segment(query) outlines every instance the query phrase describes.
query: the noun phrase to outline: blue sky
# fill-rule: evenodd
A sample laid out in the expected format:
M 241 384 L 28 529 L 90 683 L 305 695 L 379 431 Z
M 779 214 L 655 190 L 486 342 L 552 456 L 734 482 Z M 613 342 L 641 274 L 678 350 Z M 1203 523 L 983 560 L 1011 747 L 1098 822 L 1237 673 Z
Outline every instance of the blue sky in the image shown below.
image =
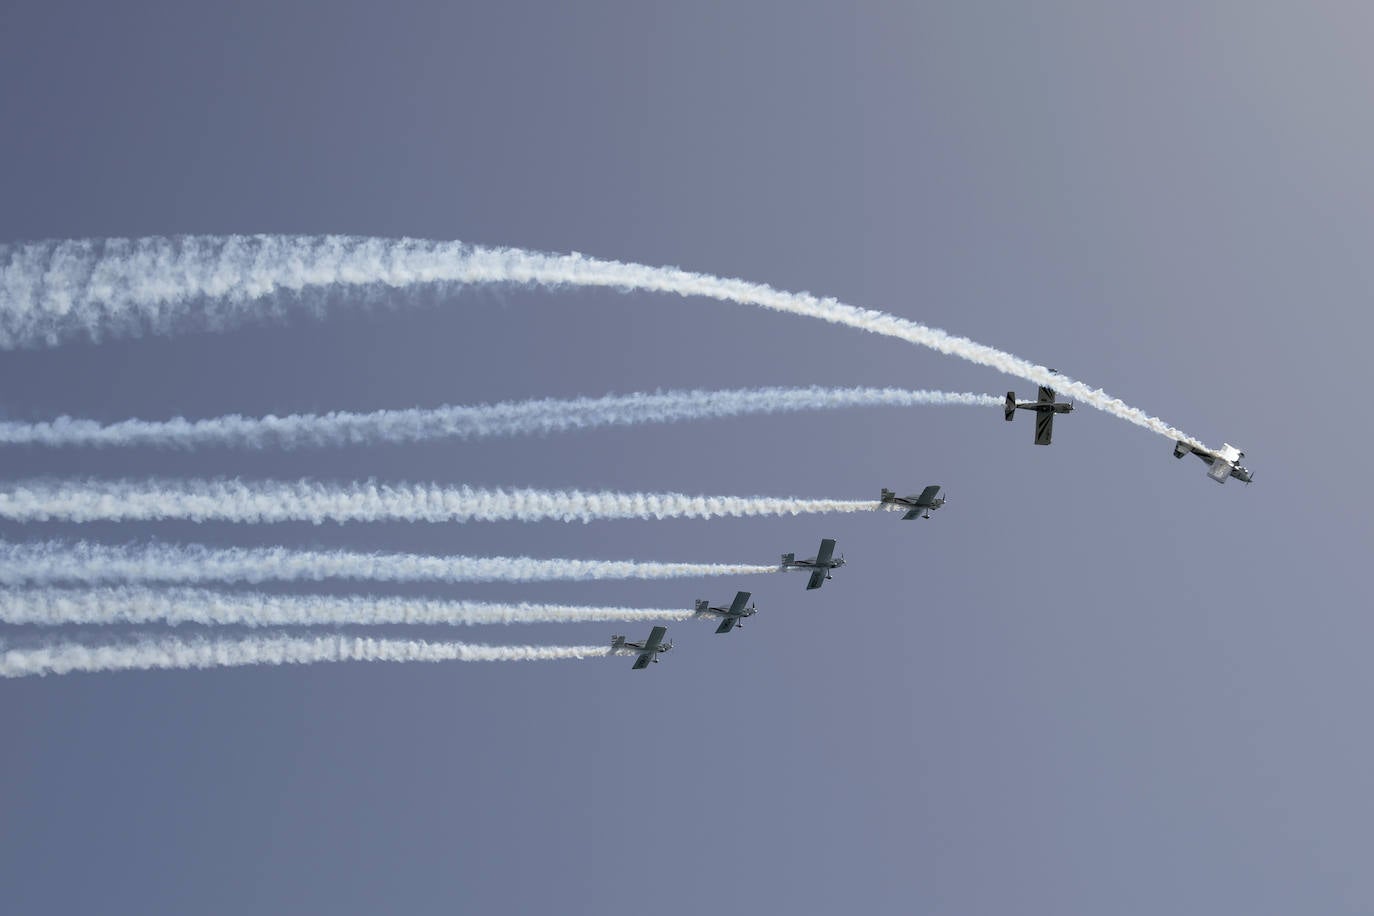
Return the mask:
M 940 482 L 952 499 L 932 521 L 905 525 L 892 516 L 524 525 L 3 524 L 0 535 L 549 556 L 760 563 L 836 536 L 850 563 L 822 592 L 804 593 L 801 578 L 375 588 L 376 593 L 674 607 L 751 588 L 763 612 L 744 631 L 717 638 L 706 624 L 675 623 L 676 651 L 642 676 L 619 660 L 519 665 L 352 665 L 28 679 L 1 684 L 0 885 L 20 912 L 484 911 L 834 912 L 1368 912 L 1373 743 L 1367 734 L 1369 486 L 1361 477 L 1374 153 L 1366 11 L 1345 4 L 1166 4 L 1137 9 L 991 3 L 834 7 L 747 3 L 676 9 L 640 4 L 121 4 L 15 3 L 0 41 L 5 139 L 0 240 L 276 231 L 454 239 L 678 266 L 838 297 L 992 343 L 1097 385 L 1205 440 L 1244 447 L 1256 484 L 1214 486 L 1197 460 L 1173 461 L 1169 441 L 1091 410 L 1063 417 L 1047 450 L 993 409 L 873 410 L 609 430 L 545 438 L 299 451 L 6 450 L 6 478 L 59 475 L 357 479 L 858 498 Z M 1030 395 L 1030 385 L 895 341 L 746 307 L 637 294 L 488 290 L 243 327 L 232 331 L 0 354 L 0 407 L 10 419 L 203 416 L 419 406 L 681 387 L 874 384 Z M 602 642 L 617 625 L 426 630 L 416 635 L 500 642 Z

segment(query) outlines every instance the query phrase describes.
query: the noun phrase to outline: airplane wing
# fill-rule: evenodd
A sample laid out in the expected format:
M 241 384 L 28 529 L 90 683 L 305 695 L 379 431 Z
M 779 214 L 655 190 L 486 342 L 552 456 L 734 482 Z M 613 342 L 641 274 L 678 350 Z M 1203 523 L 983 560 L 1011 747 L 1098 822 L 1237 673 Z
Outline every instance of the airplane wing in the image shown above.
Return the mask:
M 1051 441 L 1053 422 L 1055 414 L 1050 410 L 1041 410 L 1036 412 L 1035 433 L 1034 443 L 1038 445 L 1049 445 Z M 1047 389 L 1041 389 L 1043 393 Z
M 932 505 L 941 488 L 939 485 L 931 485 L 926 487 L 916 499 L 916 506 L 921 507 L 927 507 Z
M 834 539 L 822 539 L 819 551 L 814 561 L 817 566 L 824 567 L 832 560 L 836 542 Z
M 652 657 L 651 653 L 646 652 L 639 655 L 632 667 L 632 670 L 638 670 L 646 668 L 650 664 Z
M 919 507 L 912 509 L 902 516 L 902 520 L 913 520 L 919 518 L 922 514 L 924 510 Z
M 752 593 L 740 591 L 736 596 L 730 607 L 728 612 L 731 617 L 737 617 L 741 615 Z
M 1056 399 L 1056 392 L 1051 388 L 1044 386 L 1039 386 L 1039 391 L 1038 400 L 1043 403 L 1054 403 Z
M 731 631 L 737 623 L 739 619 L 738 617 L 726 617 L 717 628 L 715 632 L 719 634 L 727 633 Z
M 826 578 L 826 574 L 824 569 L 816 569 L 811 574 L 810 578 L 806 587 L 808 590 L 821 588 Z
M 650 635 L 643 645 L 644 657 L 648 658 L 655 652 L 666 634 L 666 626 L 656 626 L 652 628 Z

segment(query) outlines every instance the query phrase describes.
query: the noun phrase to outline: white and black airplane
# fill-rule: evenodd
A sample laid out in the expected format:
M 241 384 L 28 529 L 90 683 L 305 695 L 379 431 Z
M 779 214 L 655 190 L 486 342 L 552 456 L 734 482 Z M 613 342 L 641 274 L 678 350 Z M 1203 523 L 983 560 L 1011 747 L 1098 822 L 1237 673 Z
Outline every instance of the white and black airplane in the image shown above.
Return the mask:
M 817 555 L 811 559 L 798 561 L 793 553 L 782 554 L 781 565 L 783 569 L 808 569 L 812 571 L 806 588 L 809 590 L 821 588 L 824 582 L 832 577 L 830 571 L 846 564 L 843 556 L 837 559 L 832 558 L 837 541 L 828 538 L 822 540 Z
M 658 655 L 672 649 L 673 645 L 671 641 L 664 643 L 663 638 L 666 634 L 666 626 L 654 626 L 648 638 L 642 642 L 627 642 L 624 635 L 613 635 L 611 645 L 612 651 L 617 654 L 639 654 L 631 670 L 645 669 L 651 662 L 658 663 Z
M 893 491 L 885 488 L 881 490 L 881 504 L 905 507 L 909 510 L 902 516 L 903 520 L 913 520 L 917 518 L 929 518 L 929 513 L 942 507 L 946 501 L 946 497 L 938 496 L 941 489 L 940 485 L 929 485 L 920 494 L 902 497 L 898 497 Z
M 1048 446 L 1051 442 L 1054 416 L 1058 413 L 1070 413 L 1073 409 L 1073 404 L 1066 402 L 1056 402 L 1056 393 L 1052 388 L 1041 385 L 1039 389 L 1037 401 L 1018 402 L 1014 392 L 1008 392 L 1005 399 L 1004 413 L 1006 421 L 1012 421 L 1018 408 L 1036 412 L 1034 444 Z
M 732 603 L 728 608 L 711 606 L 708 600 L 696 600 L 695 605 L 695 616 L 704 617 L 718 617 L 723 619 L 715 632 L 719 634 L 729 633 L 736 625 L 742 626 L 743 618 L 753 616 L 757 611 L 756 606 L 746 606 L 751 596 L 749 592 L 739 591 L 735 597 Z
M 1207 476 L 1220 484 L 1224 484 L 1228 477 L 1234 477 L 1248 484 L 1254 479 L 1252 473 L 1238 462 L 1244 457 L 1244 452 L 1228 444 L 1224 444 L 1221 449 L 1213 451 L 1190 445 L 1180 441 L 1175 443 L 1174 456 L 1180 459 L 1191 452 L 1210 465 Z

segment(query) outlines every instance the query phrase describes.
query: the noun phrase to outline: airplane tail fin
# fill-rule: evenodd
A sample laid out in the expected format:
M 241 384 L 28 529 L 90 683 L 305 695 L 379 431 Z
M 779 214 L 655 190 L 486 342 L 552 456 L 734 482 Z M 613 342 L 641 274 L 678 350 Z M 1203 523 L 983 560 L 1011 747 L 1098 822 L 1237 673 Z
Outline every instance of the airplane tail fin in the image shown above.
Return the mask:
M 895 498 L 895 493 L 889 489 L 882 487 L 880 500 L 884 502 L 889 502 Z
M 1191 447 L 1181 441 L 1175 442 L 1175 447 L 1173 453 L 1175 458 L 1180 459 L 1192 451 Z
M 795 559 L 795 553 L 786 553 L 781 555 L 781 565 L 785 568 L 791 566 Z
M 611 641 L 611 647 L 613 651 L 623 649 L 625 646 L 626 637 L 623 635 L 613 635 Z
M 1005 419 L 1011 422 L 1014 418 L 1016 407 L 1016 398 L 1014 392 L 1009 391 L 1006 396 L 1004 410 Z
M 709 608 L 709 600 L 695 600 L 695 612 L 698 614 L 703 614 L 707 612 Z

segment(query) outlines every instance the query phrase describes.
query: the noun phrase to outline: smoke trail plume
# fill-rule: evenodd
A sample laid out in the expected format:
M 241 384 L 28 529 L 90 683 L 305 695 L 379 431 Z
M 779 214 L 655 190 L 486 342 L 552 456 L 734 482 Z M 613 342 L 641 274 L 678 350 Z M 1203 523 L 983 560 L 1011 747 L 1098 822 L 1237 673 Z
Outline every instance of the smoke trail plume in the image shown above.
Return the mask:
M 404 443 L 445 438 L 469 439 L 546 433 L 645 423 L 666 423 L 748 415 L 857 407 L 1000 406 L 1002 399 L 989 395 L 889 388 L 770 388 L 757 389 L 672 391 L 577 399 L 545 399 L 471 406 L 387 410 L 365 413 L 338 412 L 253 418 L 235 415 L 199 420 L 176 418 L 165 421 L 127 420 L 108 424 L 62 416 L 52 421 L 29 423 L 0 420 L 0 444 L 56 446 L 154 446 L 192 448 L 200 446 L 281 447 L 348 445 L 382 442 Z
M 631 579 L 658 579 L 774 573 L 781 569 L 777 564 L 767 565 L 613 561 L 518 557 L 434 556 L 413 554 L 374 554 L 338 550 L 314 551 L 280 548 L 211 548 L 199 545 L 109 545 L 52 541 L 17 543 L 0 541 L 0 585 L 15 586 L 65 582 L 87 584 L 147 581 L 179 583 L 220 582 L 320 581 L 337 578 L 386 582 L 486 582 L 581 581 Z
M 502 646 L 414 640 L 378 639 L 332 635 L 308 637 L 253 637 L 237 639 L 187 639 L 171 637 L 153 637 L 112 645 L 86 645 L 74 642 L 56 642 L 37 648 L 8 648 L 0 652 L 0 678 L 69 673 L 167 669 L 199 669 L 219 667 L 353 661 L 420 662 L 464 661 L 527 661 L 596 658 L 610 656 L 610 646 Z
M 455 287 L 478 284 L 501 284 L 555 288 L 576 286 L 699 296 L 808 316 L 907 341 L 1055 389 L 1086 404 L 1160 434 L 1201 446 L 1197 440 L 1102 391 L 1000 350 L 908 320 L 804 293 L 786 293 L 761 284 L 668 268 L 506 248 L 485 248 L 458 243 L 331 236 L 309 237 L 262 235 L 59 241 L 0 246 L 0 347 L 52 344 L 71 338 L 168 332 L 182 326 L 221 328 L 293 304 L 315 307 L 306 297 L 333 289 L 372 290 L 401 289 L 421 284 Z
M 139 587 L 93 589 L 33 589 L 0 591 L 0 622 L 44 626 L 166 623 L 170 624 L 233 625 L 253 627 L 347 625 L 460 625 L 600 622 L 604 621 L 657 622 L 692 618 L 693 610 L 676 610 L 573 606 L 521 603 L 513 604 L 366 596 L 335 596 L 224 592 L 187 588 L 156 589 Z
M 635 493 L 481 489 L 414 484 L 367 484 L 333 485 L 314 482 L 246 482 L 235 480 L 89 480 L 81 481 L 30 481 L 0 486 L 0 518 L 18 521 L 140 521 L 173 519 L 251 523 L 306 521 L 314 523 L 393 520 L 439 522 L 560 520 L 565 522 L 616 519 L 712 518 L 861 512 L 881 508 L 877 502 L 763 497 L 694 496 L 672 493 Z

